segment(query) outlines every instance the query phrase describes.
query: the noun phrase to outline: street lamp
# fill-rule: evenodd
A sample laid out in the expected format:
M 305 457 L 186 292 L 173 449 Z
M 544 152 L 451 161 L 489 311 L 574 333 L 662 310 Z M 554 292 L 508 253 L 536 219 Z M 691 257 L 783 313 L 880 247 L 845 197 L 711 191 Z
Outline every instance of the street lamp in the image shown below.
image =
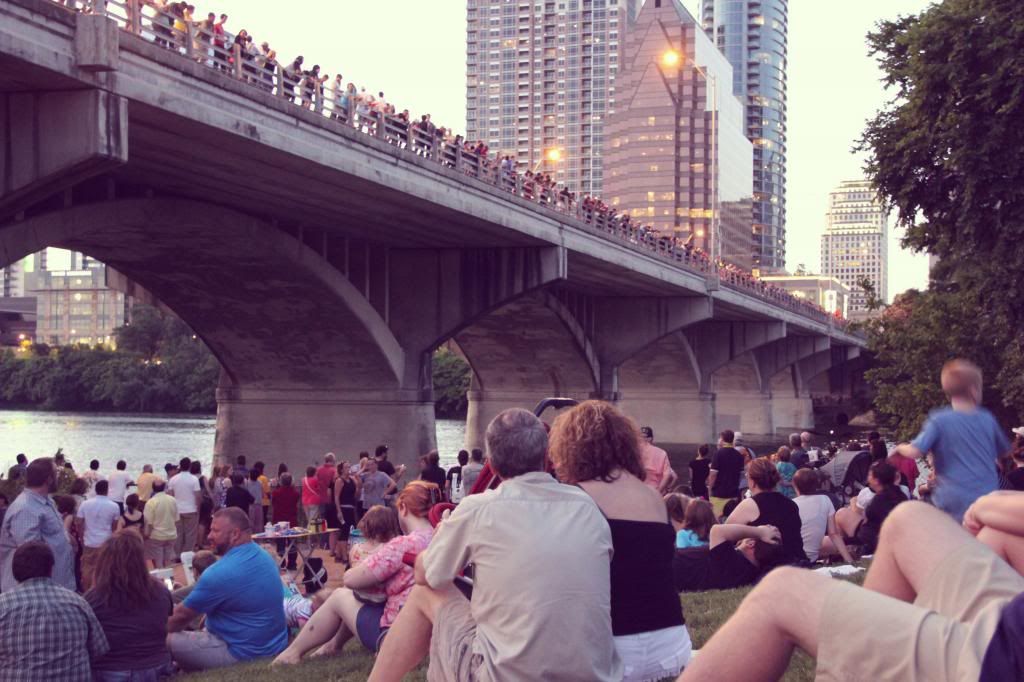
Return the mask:
M 711 248 L 711 261 L 717 265 L 721 257 L 721 237 L 719 220 L 720 216 L 719 196 L 718 163 L 719 152 L 718 145 L 718 96 L 717 79 L 715 74 L 708 72 L 694 61 L 690 60 L 693 69 L 707 81 L 713 103 L 711 122 L 712 127 L 711 134 L 712 157 L 711 164 L 711 178 L 712 210 L 709 239 Z M 678 50 L 670 49 L 663 53 L 660 60 L 662 65 L 668 68 L 674 69 L 678 68 L 677 76 L 679 92 L 675 95 L 677 106 L 676 124 L 678 128 L 678 111 L 682 89 L 681 77 L 683 71 L 680 67 L 685 60 L 682 54 Z

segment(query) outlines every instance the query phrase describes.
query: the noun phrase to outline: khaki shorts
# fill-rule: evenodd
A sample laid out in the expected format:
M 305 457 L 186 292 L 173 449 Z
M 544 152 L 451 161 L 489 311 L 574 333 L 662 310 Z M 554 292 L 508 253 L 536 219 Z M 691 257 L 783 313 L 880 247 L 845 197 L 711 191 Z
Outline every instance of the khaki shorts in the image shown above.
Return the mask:
M 816 679 L 843 681 L 883 679 L 928 682 L 977 681 L 983 659 L 997 625 L 1002 608 L 1024 590 L 1024 578 L 988 548 L 970 539 L 937 566 L 912 604 L 838 581 L 830 590 L 826 598 L 820 629 Z M 864 635 L 873 629 L 880 637 L 870 638 Z
M 470 612 L 470 601 L 454 589 L 449 597 L 437 612 L 433 626 L 430 648 L 430 660 L 427 675 L 428 682 L 469 682 L 478 678 L 476 674 L 482 663 L 483 657 L 472 652 L 476 633 L 476 626 Z

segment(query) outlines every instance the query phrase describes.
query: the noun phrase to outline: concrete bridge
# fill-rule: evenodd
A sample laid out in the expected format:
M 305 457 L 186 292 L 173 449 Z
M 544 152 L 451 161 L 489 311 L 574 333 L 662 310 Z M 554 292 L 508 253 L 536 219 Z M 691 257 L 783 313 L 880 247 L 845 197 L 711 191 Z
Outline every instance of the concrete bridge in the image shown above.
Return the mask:
M 410 461 L 435 445 L 430 356 L 438 346 L 453 339 L 473 369 L 467 442 L 477 446 L 487 421 L 501 409 L 553 395 L 613 399 L 666 442 L 696 442 L 728 427 L 755 437 L 812 425 L 812 395 L 848 393 L 859 377 L 857 360 L 863 341 L 829 316 L 732 273 L 723 273 L 637 229 L 553 200 L 452 147 L 416 138 L 410 127 L 381 119 L 356 128 L 346 113 L 303 108 L 281 96 L 280 81 L 259 88 L 239 69 L 154 44 L 145 15 L 116 19 L 73 13 L 47 0 L 7 0 L 0 5 L 0 266 L 50 245 L 79 250 L 113 267 L 158 297 L 201 336 L 222 363 L 215 454 L 302 464 L 330 449 L 350 455 L 385 441 L 398 461 Z

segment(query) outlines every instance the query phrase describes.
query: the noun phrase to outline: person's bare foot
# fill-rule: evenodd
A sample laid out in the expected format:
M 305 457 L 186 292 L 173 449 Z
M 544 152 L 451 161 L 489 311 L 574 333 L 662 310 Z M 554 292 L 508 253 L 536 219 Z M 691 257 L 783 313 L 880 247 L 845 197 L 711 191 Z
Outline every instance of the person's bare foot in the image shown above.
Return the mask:
M 302 656 L 295 652 L 289 647 L 275 658 L 272 662 L 270 666 L 283 665 L 291 665 L 298 664 Z
M 322 645 L 309 655 L 311 658 L 314 657 L 333 656 L 340 653 L 340 649 L 333 638 Z

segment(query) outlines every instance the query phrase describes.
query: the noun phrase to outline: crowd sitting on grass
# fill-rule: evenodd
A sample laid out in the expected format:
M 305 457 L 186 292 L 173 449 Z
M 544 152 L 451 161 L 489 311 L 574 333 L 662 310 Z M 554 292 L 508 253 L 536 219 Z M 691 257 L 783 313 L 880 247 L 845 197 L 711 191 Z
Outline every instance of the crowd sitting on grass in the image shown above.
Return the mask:
M 443 478 L 432 452 L 423 458 L 420 477 L 396 490 L 401 468 L 388 463 L 386 446 L 356 465 L 329 456 L 305 478 L 311 486 L 326 486 L 334 492 L 307 497 L 307 516 L 328 511 L 311 500 L 352 500 L 363 541 L 347 549 L 337 567 L 342 587 L 326 591 L 315 580 L 300 594 L 288 586 L 288 555 L 255 544 L 252 506 L 301 503 L 287 470 L 281 467 L 263 496 L 261 464 L 249 468 L 243 458 L 215 475 L 260 483 L 244 499 L 247 509 L 224 500 L 200 526 L 211 549 L 191 556 L 195 584 L 172 593 L 152 574 L 154 530 L 182 530 L 179 496 L 201 508 L 209 481 L 143 479 L 146 489 L 117 502 L 96 466 L 84 501 L 52 495 L 65 468 L 50 458 L 18 461 L 16 474 L 25 486 L 0 521 L 0 677 L 113 680 L 158 678 L 171 672 L 219 668 L 255 659 L 295 665 L 305 656 L 338 656 L 350 638 L 377 656 L 370 680 L 399 680 L 429 656 L 427 679 L 559 679 L 640 680 L 779 679 L 797 646 L 817 659 L 818 676 L 827 679 L 1009 680 L 1024 676 L 1024 491 L 978 491 L 976 479 L 960 479 L 962 472 L 993 473 L 1003 439 L 978 401 L 980 372 L 960 360 L 945 366 L 941 380 L 952 406 L 934 413 L 916 443 L 933 453 L 932 504 L 910 500 L 900 485 L 904 472 L 881 452 L 874 454 L 865 490 L 837 508 L 815 452 L 792 473 L 795 499 L 781 491 L 783 457 L 758 456 L 732 432 L 722 431 L 719 450 L 708 460 L 708 497 L 725 499 L 721 512 L 691 489 L 664 491 L 664 476 L 648 482 L 648 471 L 665 472 L 650 428 L 642 429 L 609 402 L 588 401 L 561 412 L 549 429 L 532 413 L 515 408 L 500 413 L 485 430 L 487 461 L 474 473 L 469 452 Z M 695 658 L 678 592 L 757 585 Z M 860 551 L 874 554 L 863 588 L 806 569 L 833 555 L 850 563 Z M 370 496 L 343 497 L 358 481 L 372 480 Z M 796 435 L 793 451 L 806 450 L 812 439 Z M 175 539 L 163 538 L 158 548 L 162 562 Z M 72 535 L 89 560 L 77 564 Z M 120 466 L 111 478 L 135 485 Z M 202 470 L 183 460 L 179 474 Z M 465 490 L 471 472 L 478 482 Z

